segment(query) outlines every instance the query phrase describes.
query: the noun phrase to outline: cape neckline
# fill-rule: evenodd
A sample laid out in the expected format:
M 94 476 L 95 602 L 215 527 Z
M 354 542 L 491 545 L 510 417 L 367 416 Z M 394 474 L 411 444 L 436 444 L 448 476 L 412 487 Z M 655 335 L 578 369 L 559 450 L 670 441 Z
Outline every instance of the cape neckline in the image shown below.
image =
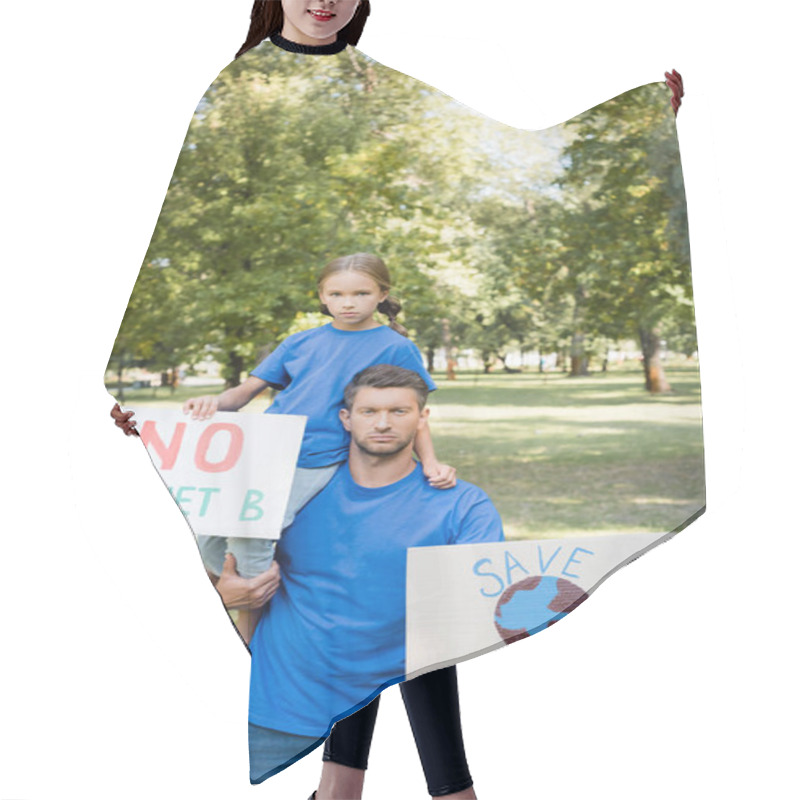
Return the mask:
M 300 44 L 289 40 L 277 33 L 270 37 L 270 41 L 278 47 L 289 52 L 313 55 L 330 55 L 339 53 L 347 47 L 347 41 L 341 38 L 332 43 L 323 45 L 310 45 Z

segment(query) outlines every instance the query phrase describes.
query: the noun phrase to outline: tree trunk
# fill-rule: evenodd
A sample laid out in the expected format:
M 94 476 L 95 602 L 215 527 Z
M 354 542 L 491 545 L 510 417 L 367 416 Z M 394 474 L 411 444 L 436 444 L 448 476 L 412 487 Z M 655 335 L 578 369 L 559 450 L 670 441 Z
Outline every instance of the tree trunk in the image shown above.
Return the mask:
M 446 374 L 447 380 L 456 380 L 456 362 L 454 350 L 452 344 L 452 338 L 450 330 L 449 319 L 442 320 L 442 335 L 446 356 L 447 367 L 446 368 Z
M 117 399 L 120 404 L 124 404 L 125 399 L 123 383 L 123 356 L 120 356 L 118 363 L 117 378 L 118 382 L 117 387 Z
M 574 293 L 575 304 L 573 312 L 573 331 L 571 339 L 570 356 L 570 377 L 588 376 L 588 360 L 585 350 L 585 336 L 583 332 L 583 323 L 585 292 L 583 288 L 579 286 Z
M 585 337 L 581 332 L 573 333 L 570 354 L 570 377 L 585 376 L 589 374 L 588 367 L 588 358 L 585 352 Z
M 639 333 L 643 359 L 643 365 L 645 376 L 645 389 L 652 393 L 663 393 L 671 391 L 671 387 L 667 381 L 659 354 L 660 338 L 658 328 L 647 329 L 639 327 Z
M 231 388 L 239 385 L 242 372 L 244 368 L 244 359 L 240 354 L 233 352 L 229 352 L 226 372 L 225 377 L 225 382 L 226 388 Z
M 435 352 L 433 347 L 426 348 L 426 352 L 427 372 L 432 373 L 434 369 L 434 360 Z

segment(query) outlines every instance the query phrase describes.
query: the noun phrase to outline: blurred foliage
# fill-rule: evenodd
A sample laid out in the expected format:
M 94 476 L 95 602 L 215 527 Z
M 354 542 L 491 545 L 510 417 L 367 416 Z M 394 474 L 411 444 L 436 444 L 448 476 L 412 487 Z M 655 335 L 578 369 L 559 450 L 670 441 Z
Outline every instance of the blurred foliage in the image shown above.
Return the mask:
M 337 58 L 296 57 L 265 44 L 225 68 L 206 93 L 195 111 L 108 366 L 116 374 L 135 364 L 158 372 L 212 356 L 222 365 L 229 386 L 290 332 L 317 323 L 316 273 L 328 260 L 354 251 L 376 252 L 387 262 L 404 309 L 402 320 L 424 353 L 443 347 L 476 351 L 489 371 L 513 350 L 598 352 L 612 342 L 638 335 L 642 328 L 675 338 L 675 348 L 688 353 L 695 348 L 683 185 L 667 89 L 657 84 L 639 88 L 593 109 L 562 126 L 538 133 L 519 131 L 488 120 L 420 82 L 350 51 Z

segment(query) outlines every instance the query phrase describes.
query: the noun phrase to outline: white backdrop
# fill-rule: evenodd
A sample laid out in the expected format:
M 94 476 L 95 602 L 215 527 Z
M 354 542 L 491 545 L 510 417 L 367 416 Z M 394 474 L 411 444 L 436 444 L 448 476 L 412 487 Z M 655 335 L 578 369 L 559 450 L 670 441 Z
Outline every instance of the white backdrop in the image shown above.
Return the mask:
M 708 472 L 708 514 L 676 538 L 617 574 L 569 618 L 542 634 L 459 667 L 466 741 L 481 800 L 516 797 L 741 798 L 786 796 L 795 751 L 785 730 L 796 721 L 796 663 L 786 640 L 797 636 L 789 585 L 797 571 L 795 495 L 795 342 L 788 322 L 797 288 L 797 248 L 788 231 L 794 220 L 796 90 L 789 82 L 790 27 L 777 2 L 584 2 L 377 0 L 361 48 L 384 63 L 409 72 L 498 119 L 527 128 L 547 127 L 678 67 L 688 90 L 678 121 L 689 206 L 701 354 Z M 0 719 L 0 799 L 9 800 L 191 797 L 195 800 L 308 797 L 317 782 L 317 754 L 257 788 L 248 784 L 246 732 L 248 658 L 209 588 L 188 529 L 138 444 L 112 427 L 102 374 L 194 106 L 245 37 L 251 0 L 141 0 L 135 3 L 41 1 L 4 7 L 4 223 L 2 315 L 4 553 Z M 427 796 L 396 688 L 383 698 L 365 799 Z

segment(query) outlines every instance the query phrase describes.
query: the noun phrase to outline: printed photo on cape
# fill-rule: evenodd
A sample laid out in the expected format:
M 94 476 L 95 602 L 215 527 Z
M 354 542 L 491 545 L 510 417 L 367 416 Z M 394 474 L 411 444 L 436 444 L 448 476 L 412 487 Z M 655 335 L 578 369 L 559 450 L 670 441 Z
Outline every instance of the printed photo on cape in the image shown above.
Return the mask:
M 308 720 L 287 733 L 324 738 L 331 725 L 391 683 L 510 643 L 548 626 L 578 606 L 606 576 L 702 515 L 705 505 L 700 388 L 684 191 L 670 93 L 663 83 L 650 83 L 614 98 L 560 125 L 534 133 L 498 123 L 352 49 L 314 60 L 266 41 L 223 69 L 197 106 L 107 367 L 106 386 L 116 400 L 145 414 L 148 407 L 179 410 L 189 398 L 228 390 L 332 323 L 321 310 L 317 276 L 327 263 L 352 253 L 376 254 L 389 267 L 392 293 L 403 303 L 399 318 L 436 390 L 429 396 L 430 427 L 439 460 L 457 467 L 459 482 L 485 492 L 502 521 L 506 542 L 415 549 L 414 541 L 396 543 L 406 568 L 397 568 L 387 592 L 403 591 L 401 632 L 375 648 L 396 654 L 364 684 L 345 674 L 317 676 L 339 699 L 296 711 Z M 292 384 L 268 381 L 270 388 L 239 413 L 262 413 Z M 341 482 L 346 463 L 312 501 L 323 505 Z M 292 584 L 291 567 L 283 564 L 281 594 Z M 319 626 L 320 648 L 338 647 L 340 639 L 326 640 Z M 300 509 L 293 525 L 300 526 L 312 511 Z M 275 556 L 292 539 L 289 525 Z M 343 396 L 324 399 L 344 407 Z M 324 613 L 326 596 L 314 600 Z

